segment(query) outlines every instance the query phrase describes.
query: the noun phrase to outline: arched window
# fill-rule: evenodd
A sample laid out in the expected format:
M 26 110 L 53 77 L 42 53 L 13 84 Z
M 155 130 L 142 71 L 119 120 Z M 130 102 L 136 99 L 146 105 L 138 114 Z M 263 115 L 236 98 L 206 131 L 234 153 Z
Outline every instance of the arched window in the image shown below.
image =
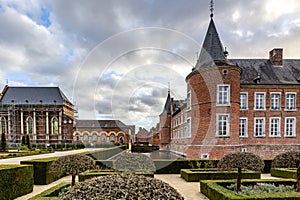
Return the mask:
M 119 138 L 119 143 L 122 144 L 124 143 L 124 137 L 122 136 L 120 137 Z
M 110 136 L 110 141 L 113 142 L 115 141 L 115 136 L 113 135 Z
M 106 141 L 106 137 L 107 136 L 103 135 L 102 134 L 101 139 L 104 143 Z
M 80 136 L 78 135 L 76 135 L 76 140 L 79 141 L 80 140 Z
M 32 134 L 33 132 L 33 120 L 31 116 L 29 116 L 29 118 L 28 116 L 26 120 L 27 134 Z
M 97 135 L 93 135 L 93 141 L 97 141 Z
M 88 143 L 89 137 L 88 135 L 84 135 L 83 139 L 86 143 L 87 141 Z
M 2 133 L 6 133 L 6 119 L 3 117 L 0 118 L 1 120 L 0 121 L 1 125 L 0 126 L 1 126 L 0 131 L 1 135 Z
M 53 117 L 52 120 L 52 134 L 58 134 L 58 121 L 57 117 Z

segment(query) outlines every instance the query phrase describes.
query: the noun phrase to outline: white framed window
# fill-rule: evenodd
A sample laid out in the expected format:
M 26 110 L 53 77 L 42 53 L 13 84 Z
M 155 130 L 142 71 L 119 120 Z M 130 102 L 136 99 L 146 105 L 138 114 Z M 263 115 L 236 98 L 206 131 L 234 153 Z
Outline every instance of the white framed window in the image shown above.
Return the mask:
M 272 117 L 271 116 L 270 121 L 269 136 L 272 137 L 280 137 L 281 121 L 280 117 Z
M 244 117 L 245 118 L 240 118 L 239 134 L 240 137 L 248 137 L 248 119 Z
M 281 93 L 279 93 L 271 92 L 270 95 L 270 109 L 273 110 L 280 110 L 281 106 Z
M 294 92 L 287 92 L 286 95 L 286 97 L 285 110 L 296 110 L 296 93 Z
M 266 97 L 265 99 L 266 93 L 264 92 L 256 92 L 255 95 L 255 107 L 254 105 L 255 110 L 265 110 L 266 102 Z
M 187 118 L 187 138 L 191 138 L 191 118 Z
M 265 137 L 265 118 L 261 117 L 256 117 L 258 118 L 254 118 L 254 137 Z
M 93 135 L 92 139 L 93 141 L 97 141 L 97 135 Z
M 285 128 L 284 133 L 285 131 L 284 136 L 287 137 L 296 137 L 296 117 L 286 117 L 285 120 Z
M 187 110 L 191 110 L 191 92 L 190 90 L 187 94 Z
M 217 105 L 222 106 L 229 106 L 230 104 L 230 85 L 218 85 L 217 88 Z
M 246 92 L 242 92 L 244 93 L 240 93 L 240 109 L 243 110 L 247 110 L 248 108 L 248 93 Z
M 241 148 L 241 152 L 247 152 L 247 148 Z
M 217 121 L 216 125 L 217 125 L 216 129 L 218 131 L 216 131 L 217 133 L 216 134 L 218 137 L 229 136 L 230 125 L 229 118 L 229 114 L 217 114 Z

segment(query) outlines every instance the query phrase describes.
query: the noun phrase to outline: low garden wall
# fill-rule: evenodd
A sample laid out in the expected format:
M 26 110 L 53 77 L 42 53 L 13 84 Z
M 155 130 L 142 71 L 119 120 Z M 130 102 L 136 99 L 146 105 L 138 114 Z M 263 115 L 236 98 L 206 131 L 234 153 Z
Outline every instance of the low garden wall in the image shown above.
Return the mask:
M 215 168 L 209 168 L 205 169 L 181 169 L 180 173 L 182 178 L 186 180 L 188 182 L 197 182 L 201 180 L 221 180 L 236 179 L 237 177 L 237 171 L 221 171 Z M 260 179 L 261 177 L 261 173 L 248 170 L 247 171 L 243 171 L 241 175 L 242 179 Z
M 287 178 L 291 178 L 296 179 L 297 177 L 297 169 L 295 168 L 271 168 L 271 175 L 275 177 Z
M 25 195 L 33 191 L 33 187 L 34 183 L 33 178 L 33 166 L 29 165 L 0 165 L 0 199 L 14 199 L 21 196 Z
M 300 199 L 300 193 L 294 192 L 279 192 L 275 193 L 255 194 L 248 195 L 242 194 L 237 194 L 233 191 L 229 189 L 226 188 L 226 186 L 232 184 L 236 183 L 236 180 L 203 180 L 201 181 L 200 182 L 200 191 L 211 200 L 247 200 L 262 199 L 266 200 L 270 199 L 274 199 L 291 200 L 296 200 Z M 272 180 L 256 179 L 252 179 L 250 180 L 242 180 L 242 184 L 246 184 L 267 183 L 272 183 L 276 185 L 282 184 L 285 185 L 295 185 L 296 181 L 291 179 L 283 180 Z

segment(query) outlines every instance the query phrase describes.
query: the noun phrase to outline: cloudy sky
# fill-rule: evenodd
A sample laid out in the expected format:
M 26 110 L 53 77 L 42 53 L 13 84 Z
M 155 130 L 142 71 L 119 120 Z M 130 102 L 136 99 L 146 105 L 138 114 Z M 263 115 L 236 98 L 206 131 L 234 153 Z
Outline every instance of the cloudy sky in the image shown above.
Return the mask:
M 24 0 L 0 0 L 0 85 L 2 89 L 8 80 L 9 85 L 59 86 L 79 110 L 79 118 L 86 119 L 119 119 L 126 123 L 148 128 L 155 125 L 158 121 L 158 116 L 162 110 L 167 93 L 169 81 L 172 95 L 178 99 L 184 99 L 186 95 L 185 77 L 191 70 L 196 61 L 196 55 L 200 50 L 209 22 L 209 0 L 55 0 Z M 223 43 L 230 53 L 229 58 L 267 58 L 269 50 L 275 47 L 284 47 L 284 58 L 300 58 L 300 0 L 215 0 L 214 20 Z

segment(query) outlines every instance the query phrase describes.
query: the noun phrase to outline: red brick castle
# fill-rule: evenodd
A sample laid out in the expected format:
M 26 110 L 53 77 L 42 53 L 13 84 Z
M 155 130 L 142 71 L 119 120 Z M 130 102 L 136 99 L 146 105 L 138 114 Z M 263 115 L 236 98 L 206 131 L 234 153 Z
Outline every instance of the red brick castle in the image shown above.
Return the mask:
M 300 150 L 300 122 L 299 118 L 300 110 L 300 60 L 292 59 L 283 59 L 283 49 L 279 48 L 269 51 L 269 59 L 227 59 L 228 52 L 223 47 L 212 16 L 210 22 L 197 63 L 190 73 L 186 76 L 187 90 L 187 96 L 185 100 L 175 100 L 171 97 L 169 91 L 163 111 L 160 115 L 160 147 L 185 155 L 189 158 L 218 159 L 230 152 L 245 151 L 254 153 L 264 158 L 272 158 L 282 152 L 293 150 Z

